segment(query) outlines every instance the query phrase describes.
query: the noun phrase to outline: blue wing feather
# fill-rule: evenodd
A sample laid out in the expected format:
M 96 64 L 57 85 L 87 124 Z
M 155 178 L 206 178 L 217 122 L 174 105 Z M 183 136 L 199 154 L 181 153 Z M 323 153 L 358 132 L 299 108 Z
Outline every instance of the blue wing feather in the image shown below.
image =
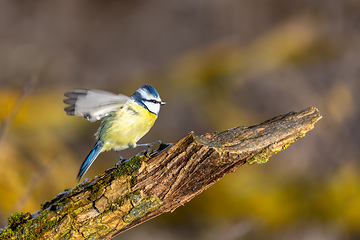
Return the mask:
M 82 177 L 87 171 L 92 164 L 100 153 L 103 146 L 103 141 L 102 141 L 99 139 L 94 146 L 84 161 L 80 169 L 77 178 L 79 182 Z

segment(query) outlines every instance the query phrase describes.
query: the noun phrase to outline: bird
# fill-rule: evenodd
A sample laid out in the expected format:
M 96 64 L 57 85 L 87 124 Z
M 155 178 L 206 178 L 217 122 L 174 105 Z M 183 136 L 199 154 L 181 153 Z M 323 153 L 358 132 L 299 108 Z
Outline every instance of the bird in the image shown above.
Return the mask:
M 134 148 L 138 146 L 150 146 L 158 141 L 152 143 L 136 144 L 151 128 L 154 124 L 158 116 L 161 105 L 166 104 L 161 99 L 155 88 L 150 85 L 143 85 L 129 97 L 122 94 L 116 94 L 100 90 L 78 89 L 73 90 L 64 94 L 65 98 L 63 103 L 70 105 L 64 108 L 66 114 L 71 116 L 76 115 L 83 116 L 87 121 L 94 122 L 103 118 L 103 119 L 95 135 L 96 139 L 96 143 L 81 165 L 79 172 L 76 179 L 80 181 L 83 176 L 87 171 L 100 153 L 111 150 L 115 150 L 119 156 L 121 161 L 125 160 L 119 155 L 119 151 L 130 147 Z

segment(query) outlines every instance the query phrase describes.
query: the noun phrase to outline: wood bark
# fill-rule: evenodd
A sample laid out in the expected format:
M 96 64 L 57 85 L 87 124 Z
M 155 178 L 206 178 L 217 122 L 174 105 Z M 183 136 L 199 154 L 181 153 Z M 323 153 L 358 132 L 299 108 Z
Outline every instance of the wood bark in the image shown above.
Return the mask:
M 163 144 L 151 154 L 151 159 L 144 155 L 132 157 L 126 164 L 106 170 L 105 172 L 86 181 L 73 188 L 59 194 L 50 201 L 42 204 L 42 208 L 34 214 L 14 213 L 8 220 L 8 225 L 0 234 L 0 238 L 17 239 L 110 239 L 114 236 L 165 212 L 172 211 L 189 201 L 227 174 L 234 171 L 243 164 L 264 163 L 270 157 L 305 135 L 321 117 L 320 113 L 314 106 L 301 111 L 278 116 L 255 126 L 233 128 L 220 133 L 216 132 L 198 136 L 191 133 L 175 143 L 170 145 Z

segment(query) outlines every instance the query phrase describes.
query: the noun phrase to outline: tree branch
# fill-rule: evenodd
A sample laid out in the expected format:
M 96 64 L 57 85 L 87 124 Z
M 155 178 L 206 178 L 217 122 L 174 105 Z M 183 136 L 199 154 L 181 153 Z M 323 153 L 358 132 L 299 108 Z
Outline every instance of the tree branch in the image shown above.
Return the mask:
M 223 177 L 246 163 L 264 163 L 273 155 L 306 134 L 322 116 L 316 108 L 312 107 L 299 112 L 292 112 L 274 118 L 255 126 L 247 127 L 238 127 L 219 133 L 209 133 L 202 136 L 195 136 L 192 132 L 172 145 L 161 145 L 159 149 L 153 153 L 150 159 L 144 155 L 132 157 L 126 164 L 119 167 L 114 167 L 95 177 L 82 183 L 76 187 L 59 194 L 50 201 L 42 204 L 42 209 L 32 215 L 19 213 L 14 214 L 8 219 L 9 225 L 0 233 L 0 237 L 19 238 L 24 238 L 28 237 L 50 239 L 80 239 L 89 238 L 110 239 L 114 236 L 165 212 L 172 211 L 189 201 Z

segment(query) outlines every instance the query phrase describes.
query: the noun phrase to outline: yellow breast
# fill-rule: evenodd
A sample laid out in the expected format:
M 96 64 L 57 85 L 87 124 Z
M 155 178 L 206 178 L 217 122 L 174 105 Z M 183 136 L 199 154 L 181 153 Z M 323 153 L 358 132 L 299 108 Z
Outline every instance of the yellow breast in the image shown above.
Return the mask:
M 112 113 L 104 119 L 96 134 L 104 143 L 102 151 L 106 151 L 112 149 L 116 150 L 120 150 L 125 149 L 129 147 L 135 147 L 137 141 L 147 133 L 151 128 L 156 120 L 157 116 L 141 106 L 135 103 L 126 105 L 117 111 Z

